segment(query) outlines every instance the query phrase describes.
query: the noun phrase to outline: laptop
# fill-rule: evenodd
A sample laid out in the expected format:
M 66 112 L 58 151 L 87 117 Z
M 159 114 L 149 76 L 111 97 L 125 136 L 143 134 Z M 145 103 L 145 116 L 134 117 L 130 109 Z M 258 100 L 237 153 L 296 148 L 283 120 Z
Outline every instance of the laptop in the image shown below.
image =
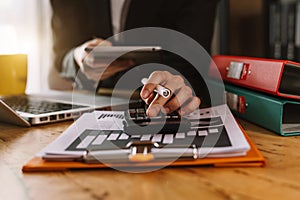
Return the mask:
M 0 122 L 2 122 L 28 127 L 34 125 L 44 124 L 68 120 L 75 119 L 85 112 L 90 112 L 96 109 L 102 109 L 107 108 L 111 106 L 121 105 L 126 102 L 122 99 L 114 99 L 112 102 L 111 98 L 102 96 L 96 96 L 84 94 L 77 94 L 75 99 L 73 93 L 57 92 L 51 95 L 25 95 L 0 96 Z

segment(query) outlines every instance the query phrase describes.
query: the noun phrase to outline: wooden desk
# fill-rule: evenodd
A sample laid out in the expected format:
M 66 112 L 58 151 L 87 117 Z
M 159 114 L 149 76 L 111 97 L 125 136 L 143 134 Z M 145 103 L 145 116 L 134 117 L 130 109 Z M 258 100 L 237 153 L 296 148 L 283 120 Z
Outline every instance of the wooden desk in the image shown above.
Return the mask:
M 139 174 L 125 173 L 110 169 L 100 170 L 35 173 L 22 173 L 21 169 L 23 164 L 65 130 L 71 122 L 67 122 L 29 128 L 21 128 L 0 123 L 0 199 L 34 199 L 38 200 L 51 199 L 93 199 L 97 200 L 116 199 L 147 199 L 151 200 L 168 199 L 203 199 L 208 200 L 221 199 L 232 200 L 239 199 L 246 200 L 271 199 L 300 200 L 300 137 L 282 137 L 246 122 L 240 121 L 253 141 L 265 157 L 268 165 L 264 168 L 222 168 L 200 167 L 174 168 L 166 168 L 149 173 Z

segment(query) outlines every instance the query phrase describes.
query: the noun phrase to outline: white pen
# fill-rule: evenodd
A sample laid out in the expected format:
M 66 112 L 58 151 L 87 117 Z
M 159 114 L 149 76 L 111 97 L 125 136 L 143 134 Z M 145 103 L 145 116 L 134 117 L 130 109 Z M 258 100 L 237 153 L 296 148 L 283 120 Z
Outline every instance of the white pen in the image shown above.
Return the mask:
M 157 85 L 155 90 L 154 91 L 162 96 L 162 97 L 167 98 L 171 95 L 171 91 L 163 86 L 159 85 Z M 147 78 L 143 78 L 141 81 L 144 86 L 146 84 L 148 80 Z

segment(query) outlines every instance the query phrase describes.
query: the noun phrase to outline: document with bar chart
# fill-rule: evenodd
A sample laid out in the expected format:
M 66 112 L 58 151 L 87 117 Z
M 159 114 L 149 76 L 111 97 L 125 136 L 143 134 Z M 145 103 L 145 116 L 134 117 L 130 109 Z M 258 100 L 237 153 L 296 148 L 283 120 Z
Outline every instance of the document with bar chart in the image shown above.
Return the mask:
M 128 157 L 132 154 L 133 147 L 137 146 L 139 148 L 144 145 L 152 149 L 149 151 L 156 158 L 163 159 L 164 157 L 185 156 L 190 155 L 197 158 L 212 157 L 232 157 L 245 155 L 251 149 L 243 133 L 226 104 L 218 106 L 197 110 L 190 114 L 182 117 L 190 122 L 190 130 L 164 133 L 165 132 L 143 133 L 144 132 L 131 134 L 124 131 L 124 121 L 125 116 L 123 111 L 95 111 L 92 113 L 87 113 L 83 115 L 70 126 L 65 132 L 38 154 L 41 157 L 45 160 L 60 161 L 71 161 L 82 160 L 89 153 L 102 159 L 119 162 L 128 161 Z

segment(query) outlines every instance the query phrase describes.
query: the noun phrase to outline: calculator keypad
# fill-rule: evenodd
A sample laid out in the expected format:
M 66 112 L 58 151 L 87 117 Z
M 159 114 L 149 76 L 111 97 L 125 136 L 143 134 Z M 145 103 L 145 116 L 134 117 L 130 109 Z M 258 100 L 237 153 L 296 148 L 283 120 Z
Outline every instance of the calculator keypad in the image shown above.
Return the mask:
M 125 116 L 124 131 L 129 134 L 144 134 L 167 133 L 175 133 L 179 131 L 185 131 L 189 130 L 191 125 L 189 121 L 185 118 L 181 118 L 176 112 L 170 113 L 172 114 L 165 115 L 161 113 L 156 117 L 153 117 L 149 118 L 146 114 L 146 109 L 144 108 L 133 108 L 128 110 L 125 114 Z

